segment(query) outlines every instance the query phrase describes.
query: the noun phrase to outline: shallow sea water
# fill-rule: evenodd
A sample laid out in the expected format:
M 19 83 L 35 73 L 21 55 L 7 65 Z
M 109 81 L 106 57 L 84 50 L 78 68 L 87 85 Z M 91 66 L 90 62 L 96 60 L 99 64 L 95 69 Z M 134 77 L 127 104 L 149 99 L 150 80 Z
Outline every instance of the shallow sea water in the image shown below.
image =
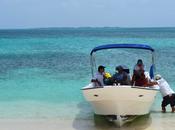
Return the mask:
M 168 82 L 175 91 L 175 83 L 174 79 L 175 75 L 175 28 L 52 28 L 50 29 L 37 29 L 15 30 L 0 30 L 0 108 L 0 118 L 48 118 L 71 119 L 81 119 L 88 120 L 94 119 L 92 108 L 85 100 L 80 89 L 89 83 L 91 76 L 89 56 L 90 51 L 96 46 L 105 44 L 118 43 L 144 43 L 150 45 L 155 49 L 156 61 L 156 72 L 162 75 Z M 114 67 L 123 61 L 119 56 L 121 55 L 129 58 L 127 62 L 131 70 L 139 57 L 142 56 L 146 64 L 149 57 L 142 53 L 136 56 L 137 50 L 132 50 L 130 54 L 127 50 L 118 50 L 116 55 L 112 52 L 110 52 L 99 54 L 99 59 L 104 56 L 104 59 L 97 63 L 112 67 L 107 67 L 107 71 L 114 72 Z M 158 94 L 152 108 L 151 112 L 156 113 L 160 112 L 161 96 L 162 95 Z M 115 60 L 110 61 L 108 57 L 116 56 Z

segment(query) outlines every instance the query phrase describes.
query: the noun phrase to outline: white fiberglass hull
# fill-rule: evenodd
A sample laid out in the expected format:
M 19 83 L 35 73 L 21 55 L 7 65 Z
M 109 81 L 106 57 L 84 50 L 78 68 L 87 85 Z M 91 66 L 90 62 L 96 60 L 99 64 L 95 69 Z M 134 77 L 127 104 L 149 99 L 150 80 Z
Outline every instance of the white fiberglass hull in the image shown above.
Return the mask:
M 102 88 L 94 88 L 90 85 L 86 87 L 85 87 L 82 89 L 84 96 L 88 102 L 92 105 L 93 108 L 95 113 L 101 115 L 141 115 L 148 114 L 150 111 L 151 105 L 152 105 L 156 95 L 157 91 L 156 89 L 146 88 L 137 87 L 125 86 L 106 86 Z

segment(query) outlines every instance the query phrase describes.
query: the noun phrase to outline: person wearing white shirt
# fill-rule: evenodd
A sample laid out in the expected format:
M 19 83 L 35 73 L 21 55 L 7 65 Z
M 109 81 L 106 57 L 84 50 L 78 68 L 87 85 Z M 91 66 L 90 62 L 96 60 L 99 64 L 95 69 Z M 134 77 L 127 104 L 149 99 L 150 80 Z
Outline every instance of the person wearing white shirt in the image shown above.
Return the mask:
M 161 75 L 156 75 L 155 78 L 156 82 L 157 80 L 158 85 L 160 88 L 160 94 L 161 92 L 163 99 L 161 107 L 162 105 L 162 112 L 166 112 L 166 107 L 169 103 L 171 105 L 172 111 L 173 112 L 175 112 L 175 106 L 174 108 L 175 104 L 175 93 L 171 88 L 170 86 L 164 78 L 163 79 Z
M 103 87 L 104 85 L 104 81 L 105 67 L 101 65 L 98 67 L 98 71 L 95 75 L 91 81 L 92 82 L 94 82 L 96 87 Z

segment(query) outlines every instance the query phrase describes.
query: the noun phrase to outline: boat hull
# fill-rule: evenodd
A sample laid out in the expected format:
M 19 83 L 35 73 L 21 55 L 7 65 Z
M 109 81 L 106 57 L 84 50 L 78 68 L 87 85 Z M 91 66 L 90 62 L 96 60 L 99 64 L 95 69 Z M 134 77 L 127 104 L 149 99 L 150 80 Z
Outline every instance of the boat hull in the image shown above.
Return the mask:
M 106 86 L 102 88 L 90 88 L 86 87 L 82 89 L 84 97 L 85 97 L 87 101 L 91 104 L 93 108 L 95 113 L 101 115 L 141 115 L 148 114 L 155 98 L 157 91 L 158 90 L 142 88 L 138 87 L 124 86 Z

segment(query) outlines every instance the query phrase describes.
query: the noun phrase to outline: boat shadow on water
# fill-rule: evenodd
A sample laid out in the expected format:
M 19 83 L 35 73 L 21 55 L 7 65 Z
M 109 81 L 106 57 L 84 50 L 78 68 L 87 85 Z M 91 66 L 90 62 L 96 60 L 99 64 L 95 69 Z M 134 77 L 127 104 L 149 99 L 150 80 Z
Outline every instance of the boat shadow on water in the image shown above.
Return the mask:
M 79 110 L 79 112 L 74 119 L 72 124 L 74 129 L 77 130 L 107 130 L 105 129 L 112 130 L 143 130 L 147 128 L 151 125 L 152 120 L 150 114 L 145 115 L 136 117 L 134 120 L 126 122 L 125 124 L 121 126 L 121 127 L 114 123 L 115 122 L 110 122 L 106 117 L 106 116 L 99 115 L 93 114 L 93 112 L 90 108 L 87 112 L 87 108 L 85 107 L 90 107 L 90 105 L 86 104 L 82 102 L 83 103 L 79 103 L 77 106 Z

